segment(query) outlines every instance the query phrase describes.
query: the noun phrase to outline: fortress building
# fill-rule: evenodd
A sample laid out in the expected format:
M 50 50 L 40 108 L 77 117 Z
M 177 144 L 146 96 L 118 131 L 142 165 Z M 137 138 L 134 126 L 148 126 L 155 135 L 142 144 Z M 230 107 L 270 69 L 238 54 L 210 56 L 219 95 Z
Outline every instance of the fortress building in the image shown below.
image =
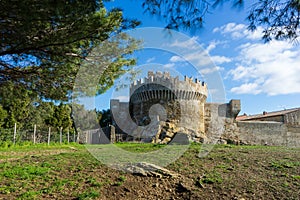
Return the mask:
M 148 76 L 132 83 L 130 87 L 130 102 L 121 102 L 118 100 L 111 100 L 111 110 L 113 117 L 113 125 L 117 127 L 117 132 L 132 135 L 133 139 L 137 138 L 141 140 L 162 143 L 169 143 L 175 135 L 179 132 L 186 134 L 189 139 L 193 141 L 204 141 L 208 135 L 213 135 L 216 130 L 221 131 L 226 117 L 228 122 L 233 122 L 240 110 L 240 100 L 233 100 L 227 104 L 211 104 L 206 102 L 208 92 L 206 83 L 197 79 L 189 78 L 185 76 L 183 80 L 179 80 L 179 77 L 171 77 L 168 72 L 155 72 L 149 71 Z M 220 117 L 221 121 L 212 119 L 218 117 Z
M 186 77 L 182 80 L 177 77 L 171 77 L 167 71 L 163 73 L 159 72 L 154 73 L 150 71 L 147 77 L 133 82 L 130 86 L 130 98 L 129 102 L 121 102 L 117 99 L 111 99 L 110 108 L 113 119 L 113 125 L 101 129 L 105 131 L 95 130 L 86 135 L 86 143 L 103 143 L 119 141 L 137 141 L 158 143 L 165 144 L 179 141 L 178 138 L 195 142 L 212 143 L 247 144 L 272 145 L 294 147 L 300 147 L 300 108 L 297 108 L 274 112 L 263 112 L 263 114 L 250 116 L 244 115 L 238 116 L 241 108 L 240 100 L 232 100 L 228 103 L 210 103 L 206 102 L 208 91 L 206 83 L 196 79 Z M 106 137 L 102 137 L 104 133 Z

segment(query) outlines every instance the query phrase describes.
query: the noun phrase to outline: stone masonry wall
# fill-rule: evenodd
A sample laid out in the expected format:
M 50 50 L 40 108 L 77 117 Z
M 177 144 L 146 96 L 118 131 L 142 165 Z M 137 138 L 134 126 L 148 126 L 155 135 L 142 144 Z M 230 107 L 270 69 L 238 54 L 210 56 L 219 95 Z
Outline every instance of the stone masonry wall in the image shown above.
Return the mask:
M 300 125 L 287 125 L 286 142 L 286 146 L 291 147 L 300 147 Z
M 217 103 L 205 103 L 204 114 L 205 134 L 209 140 L 206 142 L 215 142 L 217 141 L 223 143 L 231 143 L 238 144 L 239 142 L 238 136 L 239 134 L 237 126 L 235 119 L 240 110 L 240 100 L 232 100 L 228 103 L 223 104 Z
M 294 147 L 300 147 L 300 126 L 293 125 L 295 126 L 288 125 L 278 122 L 268 122 L 249 121 L 237 122 L 239 140 L 246 144 L 267 145 L 281 146 Z
M 239 138 L 243 143 L 248 144 L 269 145 L 271 145 L 282 146 L 286 144 L 284 136 L 287 131 L 286 127 L 283 123 L 277 122 L 254 121 L 253 121 L 249 121 L 245 122 L 237 122 L 237 125 L 239 129 Z
M 285 124 L 296 125 L 300 125 L 300 109 L 298 109 L 298 110 L 287 114 L 284 116 L 284 120 Z

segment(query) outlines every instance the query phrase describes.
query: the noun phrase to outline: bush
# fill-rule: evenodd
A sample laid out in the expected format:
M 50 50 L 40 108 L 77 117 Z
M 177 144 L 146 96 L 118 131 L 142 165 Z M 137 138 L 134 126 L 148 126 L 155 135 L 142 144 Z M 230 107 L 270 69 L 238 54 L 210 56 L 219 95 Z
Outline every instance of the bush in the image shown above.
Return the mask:
M 3 141 L 0 143 L 0 147 L 6 149 L 11 147 L 12 145 L 13 147 L 13 142 L 9 141 Z

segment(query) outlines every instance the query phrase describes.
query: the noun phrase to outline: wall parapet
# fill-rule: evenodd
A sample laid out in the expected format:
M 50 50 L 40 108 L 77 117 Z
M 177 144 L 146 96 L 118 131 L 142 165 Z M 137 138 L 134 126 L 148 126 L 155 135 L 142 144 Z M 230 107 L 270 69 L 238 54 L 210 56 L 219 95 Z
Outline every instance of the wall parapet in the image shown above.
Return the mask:
M 207 91 L 207 87 L 206 83 L 197 79 L 189 78 L 185 76 L 183 81 L 179 80 L 178 76 L 174 78 L 170 76 L 170 72 L 163 72 L 165 73 L 159 72 L 154 73 L 151 71 L 148 72 L 148 77 L 144 78 L 138 80 L 133 82 L 130 86 L 130 97 L 135 101 L 148 101 L 152 99 L 165 99 L 170 100 L 174 99 L 183 100 L 194 100 L 205 101 L 207 97 L 208 92 Z

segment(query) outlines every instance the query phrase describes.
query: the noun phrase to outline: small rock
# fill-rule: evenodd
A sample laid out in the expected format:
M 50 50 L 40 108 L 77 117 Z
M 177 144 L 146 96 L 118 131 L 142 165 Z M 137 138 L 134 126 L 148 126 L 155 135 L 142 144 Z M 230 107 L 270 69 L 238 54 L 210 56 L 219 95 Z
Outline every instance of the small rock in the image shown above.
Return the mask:
M 68 147 L 71 149 L 75 151 L 77 151 L 77 149 L 73 147 Z
M 167 137 L 165 138 L 160 142 L 163 144 L 168 144 L 172 139 Z
M 151 186 L 155 188 L 159 187 L 159 183 L 156 183 Z
M 172 138 L 174 135 L 174 133 L 169 131 L 166 132 L 166 137 Z
M 187 186 L 182 183 L 178 183 L 176 189 L 177 192 L 181 193 L 185 192 L 189 192 L 190 190 Z
M 131 190 L 126 187 L 124 189 L 125 192 L 131 192 Z

